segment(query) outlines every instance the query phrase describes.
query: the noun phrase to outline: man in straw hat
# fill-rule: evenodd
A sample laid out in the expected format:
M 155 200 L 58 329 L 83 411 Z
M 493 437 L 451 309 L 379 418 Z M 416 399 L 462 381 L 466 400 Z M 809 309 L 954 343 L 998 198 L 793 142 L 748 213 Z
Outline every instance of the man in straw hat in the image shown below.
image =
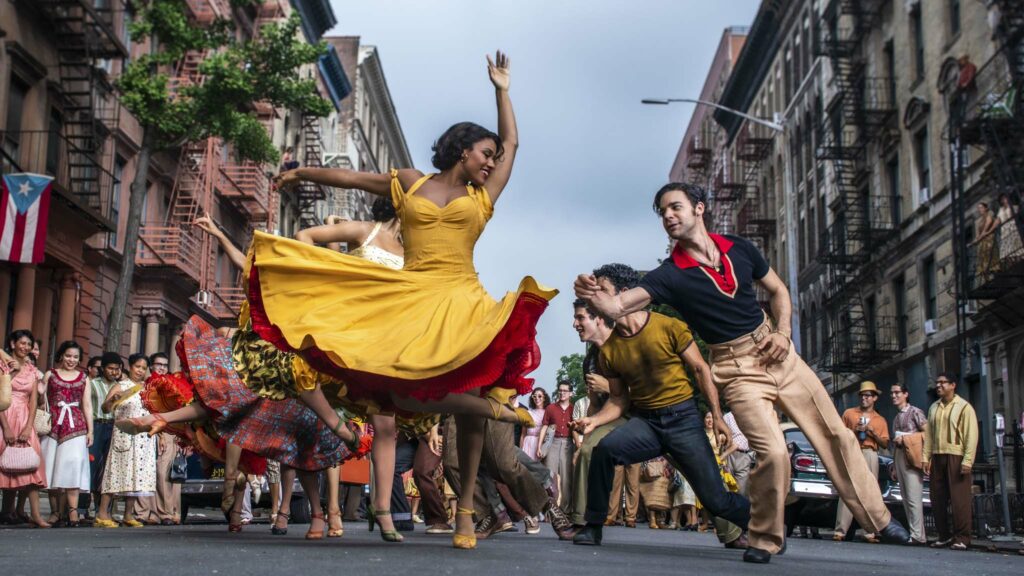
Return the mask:
M 878 459 L 878 449 L 887 447 L 889 442 L 888 426 L 886 420 L 873 408 L 879 397 L 879 391 L 874 382 L 864 381 L 860 386 L 858 394 L 860 399 L 859 406 L 846 410 L 842 416 L 843 422 L 856 436 L 869 469 L 877 480 L 879 470 Z M 854 516 L 841 500 L 838 505 L 836 524 L 833 539 L 838 542 L 844 539 Z M 878 542 L 876 536 L 870 532 L 865 534 L 865 539 L 871 542 Z

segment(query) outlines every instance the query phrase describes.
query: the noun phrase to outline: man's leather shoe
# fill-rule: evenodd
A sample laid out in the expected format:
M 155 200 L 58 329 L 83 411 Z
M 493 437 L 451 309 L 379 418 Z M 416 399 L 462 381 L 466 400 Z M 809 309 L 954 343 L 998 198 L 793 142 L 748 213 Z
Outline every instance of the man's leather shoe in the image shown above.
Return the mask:
M 884 543 L 891 544 L 906 544 L 911 538 L 907 530 L 896 520 L 892 519 L 886 527 L 877 534 Z
M 748 549 L 748 540 L 745 534 L 741 534 L 739 537 L 732 541 L 725 543 L 724 547 L 728 549 Z
M 602 525 L 587 524 L 584 528 L 573 537 L 573 544 L 581 545 L 600 546 L 602 539 Z
M 744 553 L 743 558 L 743 562 L 766 564 L 770 562 L 772 555 L 765 550 L 752 547 L 748 547 Z
M 636 528 L 636 524 L 635 520 L 628 520 L 623 524 L 628 528 Z

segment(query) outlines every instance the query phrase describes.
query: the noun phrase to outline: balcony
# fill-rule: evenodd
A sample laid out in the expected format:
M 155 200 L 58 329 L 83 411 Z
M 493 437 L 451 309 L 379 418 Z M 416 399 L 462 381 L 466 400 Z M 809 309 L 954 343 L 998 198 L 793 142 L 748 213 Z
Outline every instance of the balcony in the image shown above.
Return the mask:
M 999 225 L 994 234 L 987 239 L 980 242 L 972 242 L 968 244 L 966 253 L 967 295 L 968 299 L 985 300 L 995 300 L 1024 285 L 1024 246 L 1021 227 L 1013 219 Z
M 230 0 L 185 0 L 192 18 L 198 23 L 202 25 L 207 25 L 218 19 L 232 19 Z
M 698 139 L 692 139 L 688 145 L 687 156 L 687 167 L 694 170 L 703 170 L 707 168 L 709 164 L 711 156 L 711 148 L 703 147 L 698 141 Z
M 24 4 L 33 8 L 47 21 L 52 25 L 50 32 L 62 50 L 77 50 L 91 58 L 100 58 L 115 59 L 128 57 L 128 51 L 116 31 L 114 14 L 124 10 L 124 0 L 115 0 L 101 3 L 95 0 L 35 0 Z M 107 7 L 98 7 L 98 3 Z
M 248 162 L 234 164 L 225 164 L 221 166 L 217 188 L 221 195 L 250 215 L 253 221 L 265 221 L 268 215 L 269 209 L 270 180 L 267 174 L 269 168 L 265 165 Z
M 747 198 L 737 216 L 737 230 L 740 235 L 747 237 L 769 240 L 773 238 L 776 228 L 776 219 L 769 214 L 769 209 L 764 206 L 772 206 L 774 202 L 767 202 L 763 205 L 756 193 Z
M 202 251 L 202 241 L 192 233 L 179 225 L 168 225 L 161 221 L 159 222 L 146 222 L 142 224 L 136 262 L 138 266 L 150 269 L 162 270 L 173 274 L 180 275 L 197 284 L 201 276 L 200 255 Z
M 759 162 L 765 160 L 771 152 L 772 146 L 772 138 L 763 136 L 758 134 L 759 130 L 751 128 L 749 124 L 745 124 L 737 139 L 737 143 L 736 147 L 738 159 L 749 162 Z
M 902 349 L 899 342 L 897 317 L 891 316 L 880 316 L 868 318 L 862 316 L 838 327 L 832 326 L 832 332 L 825 342 L 822 369 L 835 373 L 863 373 L 874 369 L 879 364 L 899 354 Z
M 8 132 L 0 131 L 0 161 L 3 173 L 27 172 L 54 176 L 53 198 L 64 203 L 94 227 L 97 232 L 114 230 L 110 198 L 116 184 L 122 184 L 92 156 L 79 149 L 62 134 L 48 131 L 30 131 Z
M 955 117 L 958 111 L 962 118 L 959 128 L 962 143 L 991 145 L 998 142 L 1008 143 L 1017 142 L 1024 122 L 1021 117 L 1022 107 L 1020 90 L 1015 84 L 1010 71 L 1010 64 L 1004 48 L 992 57 L 976 72 L 972 87 L 953 96 L 954 102 L 950 115 Z
M 714 181 L 713 200 L 721 204 L 729 203 L 733 204 L 741 201 L 747 193 L 748 187 L 745 183 L 727 180 L 723 172 L 719 172 Z
M 207 308 L 212 315 L 218 320 L 228 320 L 237 319 L 242 305 L 246 298 L 245 290 L 240 287 L 218 287 L 209 292 L 209 303 Z

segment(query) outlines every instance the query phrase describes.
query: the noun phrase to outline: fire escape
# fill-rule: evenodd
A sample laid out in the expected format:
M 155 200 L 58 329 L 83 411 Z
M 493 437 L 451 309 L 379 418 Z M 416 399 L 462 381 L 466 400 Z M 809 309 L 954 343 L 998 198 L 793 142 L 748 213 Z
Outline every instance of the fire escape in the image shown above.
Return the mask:
M 703 140 L 699 134 L 695 138 L 691 139 L 688 145 L 687 176 L 690 183 L 698 184 L 703 187 L 707 185 L 712 151 Z
M 318 204 L 328 197 L 324 186 L 309 182 L 302 182 L 296 189 L 296 198 L 298 205 L 301 228 L 306 228 L 322 224 L 317 213 Z M 304 166 L 318 168 L 323 167 L 323 143 L 320 118 L 312 115 L 302 115 L 302 134 Z
M 874 310 L 867 309 L 861 291 L 870 281 L 897 230 L 896 197 L 871 191 L 868 146 L 884 132 L 896 112 L 892 97 L 891 78 L 868 77 L 862 48 L 864 39 L 878 20 L 882 2 L 878 0 L 833 0 L 826 13 L 826 26 L 821 31 L 819 54 L 830 59 L 835 91 L 820 122 L 816 159 L 830 161 L 833 169 L 834 194 L 831 202 L 832 222 L 823 235 L 819 259 L 827 265 L 824 309 L 828 317 L 829 337 L 825 343 L 822 367 L 836 375 L 835 382 L 841 382 L 840 375 L 864 373 L 900 352 L 896 318 L 877 315 Z
M 746 190 L 737 215 L 737 234 L 752 240 L 764 253 L 768 251 L 776 230 L 775 209 L 775 199 L 770 190 L 762 190 L 756 181 L 760 176 L 763 163 L 770 155 L 772 148 L 772 139 L 758 133 L 765 129 L 746 123 L 738 135 L 736 142 L 736 155 L 742 166 Z
M 64 142 L 63 174 L 57 176 L 66 183 L 70 201 L 86 215 L 91 217 L 103 229 L 112 229 L 110 192 L 114 180 L 105 168 L 111 163 L 105 143 L 108 135 L 118 126 L 119 105 L 105 71 L 101 66 L 129 56 L 127 49 L 115 32 L 115 14 L 123 11 L 123 1 L 104 2 L 105 7 L 98 7 L 94 0 L 37 0 L 29 4 L 52 26 L 53 39 L 58 49 L 57 65 L 62 101 L 63 134 L 51 134 Z
M 1002 15 L 997 30 L 998 52 L 982 65 L 968 86 L 960 86 L 951 97 L 949 136 L 959 154 L 953 154 L 951 160 L 954 253 L 957 273 L 957 326 L 962 356 L 967 354 L 968 319 L 980 305 L 989 310 L 993 319 L 1015 326 L 1024 323 L 1024 295 L 1020 288 L 1024 283 L 1024 249 L 1021 242 L 1024 229 L 1022 215 L 1001 224 L 989 242 L 973 242 L 973 232 L 967 228 L 977 202 L 986 200 L 994 214 L 998 209 L 998 197 L 1005 193 L 1018 206 L 1023 199 L 1024 181 L 1024 107 L 1020 94 L 1024 87 L 1024 4 L 1018 1 L 1002 0 L 997 2 Z M 977 184 L 970 190 L 966 190 L 972 166 L 966 165 L 964 151 L 969 146 L 981 151 L 984 169 L 980 171 Z

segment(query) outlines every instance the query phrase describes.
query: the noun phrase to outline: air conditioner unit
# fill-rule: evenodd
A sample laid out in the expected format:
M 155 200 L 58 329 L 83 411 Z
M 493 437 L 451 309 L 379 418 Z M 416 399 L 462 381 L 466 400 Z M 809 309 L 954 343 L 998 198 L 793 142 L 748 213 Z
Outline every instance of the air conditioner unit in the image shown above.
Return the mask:
M 936 319 L 926 319 L 924 325 L 924 329 L 925 335 L 932 335 L 938 331 L 938 324 Z
M 966 300 L 962 305 L 962 313 L 965 315 L 971 315 L 976 314 L 978 310 L 977 305 L 977 301 L 972 299 L 973 300 Z
M 930 201 L 930 191 L 928 187 L 922 187 L 919 191 L 919 204 L 923 205 L 924 204 Z

